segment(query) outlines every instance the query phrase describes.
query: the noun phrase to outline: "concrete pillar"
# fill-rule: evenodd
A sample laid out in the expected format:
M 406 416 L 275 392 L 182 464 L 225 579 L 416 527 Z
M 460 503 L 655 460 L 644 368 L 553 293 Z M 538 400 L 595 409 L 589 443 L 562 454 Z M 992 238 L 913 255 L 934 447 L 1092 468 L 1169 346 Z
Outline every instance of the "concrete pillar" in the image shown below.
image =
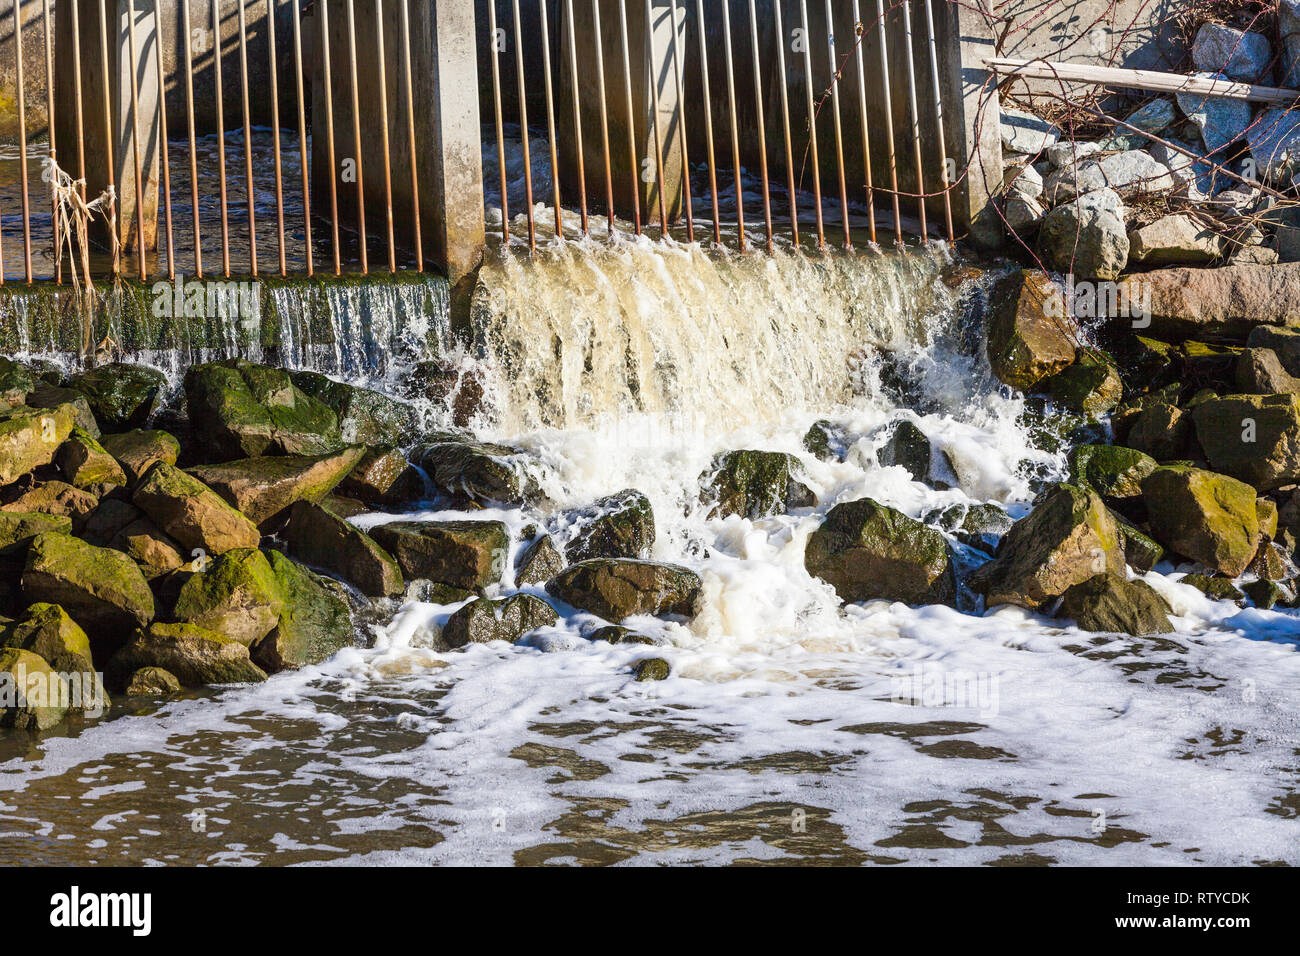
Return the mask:
M 477 75 L 474 10 L 466 0 L 413 0 L 409 3 L 416 151 L 421 229 L 426 259 L 444 268 L 454 287 L 467 281 L 481 261 L 484 235 L 480 120 L 476 95 Z M 361 133 L 361 161 L 372 269 L 386 260 L 386 203 L 383 146 L 379 98 L 386 95 L 394 225 L 399 245 L 413 249 L 413 206 L 404 73 L 402 69 L 401 4 L 385 0 L 382 5 L 386 90 L 379 89 L 379 52 L 374 0 L 353 0 Z M 328 217 L 329 178 L 333 175 L 339 199 L 340 226 L 351 231 L 358 225 L 355 141 L 348 36 L 348 7 L 345 0 L 328 0 L 329 36 L 322 36 L 320 10 L 314 18 L 315 49 L 329 43 L 336 169 L 329 170 L 323 56 L 313 56 L 312 93 L 312 147 L 313 210 Z
M 75 3 L 79 21 L 84 156 L 88 198 L 96 197 L 111 181 L 117 190 L 118 236 L 127 251 L 138 248 L 136 205 L 139 194 L 143 215 L 143 248 L 156 249 L 159 182 L 159 141 L 157 63 L 156 0 L 133 0 L 138 119 L 133 113 L 127 0 L 107 0 L 107 74 L 105 74 L 98 0 L 71 0 L 56 5 L 56 123 L 60 165 L 75 178 L 79 175 L 78 163 L 72 8 Z M 136 186 L 135 138 L 138 134 L 141 176 L 139 193 Z
M 590 2 L 577 2 L 573 10 L 578 63 L 584 162 L 589 203 L 603 208 L 605 195 L 604 162 L 598 80 L 593 46 L 600 41 L 604 56 L 606 96 L 615 207 L 620 216 L 630 218 L 634 205 L 639 205 L 643 223 L 657 222 L 659 215 L 652 82 L 658 97 L 660 141 L 662 145 L 664 191 L 670 222 L 682 216 L 681 126 L 672 53 L 673 22 L 671 0 L 627 0 L 627 28 L 633 111 L 629 118 L 618 4 L 601 4 L 601 37 L 596 36 Z M 572 86 L 565 5 L 557 4 L 557 16 L 551 23 L 552 36 L 558 35 L 559 56 L 553 59 L 552 69 L 558 73 L 556 109 L 563 203 L 575 206 L 577 185 L 577 152 L 573 121 Z M 683 3 L 677 2 L 679 55 L 688 55 Z M 545 123 L 544 112 L 535 118 L 530 106 L 530 121 Z M 633 150 L 629 152 L 629 125 L 632 130 Z M 653 34 L 653 60 L 651 56 L 650 30 Z M 637 171 L 634 188 L 632 169 Z

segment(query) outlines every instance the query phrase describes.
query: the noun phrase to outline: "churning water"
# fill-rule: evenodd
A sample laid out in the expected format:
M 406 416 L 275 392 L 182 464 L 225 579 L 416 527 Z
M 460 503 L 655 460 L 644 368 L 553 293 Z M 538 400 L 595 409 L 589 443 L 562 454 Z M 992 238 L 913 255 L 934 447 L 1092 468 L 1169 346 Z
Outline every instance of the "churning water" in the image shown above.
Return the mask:
M 919 518 L 953 504 L 993 501 L 1024 514 L 1039 478 L 1061 473 L 1059 454 L 1035 449 L 1022 425 L 1023 402 L 991 380 L 978 336 L 981 283 L 943 250 L 860 257 L 737 256 L 629 239 L 604 248 L 571 242 L 543 249 L 532 263 L 499 254 L 484 268 L 464 362 L 486 391 L 477 433 L 527 448 L 552 506 L 492 512 L 516 531 L 540 523 L 564 540 L 567 510 L 631 486 L 651 497 L 658 527 L 653 557 L 693 567 L 705 582 L 694 622 L 633 621 L 663 646 L 614 645 L 586 640 L 595 619 L 572 612 L 519 645 L 491 644 L 440 654 L 431 638 L 455 608 L 414 600 L 373 607 L 357 645 L 318 667 L 123 713 L 67 736 L 6 738 L 0 748 L 0 863 L 84 861 L 111 863 L 290 863 L 313 862 L 636 863 L 756 861 L 1147 864 L 1300 862 L 1295 820 L 1300 814 L 1300 624 L 1293 612 L 1241 610 L 1180 584 L 1168 565 L 1145 577 L 1173 604 L 1177 633 L 1149 639 L 1088 634 L 1012 607 L 981 614 L 876 602 L 847 608 L 802 566 L 805 539 L 832 505 L 870 495 Z M 744 447 L 797 455 L 817 506 L 767 520 L 711 519 L 698 499 L 699 477 L 716 453 Z M 953 487 L 935 491 L 875 459 L 893 421 L 906 418 L 928 435 Z M 816 419 L 828 419 L 842 434 L 842 461 L 818 461 L 800 441 Z M 630 669 L 646 656 L 667 657 L 673 676 L 659 683 L 635 683 Z M 392 382 L 402 368 L 350 368 L 338 369 Z M 427 502 L 426 518 L 459 516 Z

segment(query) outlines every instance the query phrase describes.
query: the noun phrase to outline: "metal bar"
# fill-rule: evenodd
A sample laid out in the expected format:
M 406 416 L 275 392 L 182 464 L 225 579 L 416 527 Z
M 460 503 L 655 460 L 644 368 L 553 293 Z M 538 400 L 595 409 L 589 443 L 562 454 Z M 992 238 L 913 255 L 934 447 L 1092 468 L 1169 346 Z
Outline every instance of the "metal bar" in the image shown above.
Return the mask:
M 547 0 L 539 0 L 538 5 L 540 16 L 545 100 L 547 119 L 548 141 L 552 186 L 555 227 L 555 235 L 560 238 L 563 234 L 562 213 L 557 155 L 556 133 L 550 52 L 550 41 L 547 8 Z
M 417 145 L 415 125 L 415 103 L 413 91 L 409 4 L 407 0 L 402 0 L 401 11 L 401 35 L 407 122 L 408 143 L 411 176 L 413 231 L 417 272 L 424 272 L 424 254 L 423 256 Z M 495 51 L 493 57 L 494 89 L 497 99 L 498 145 L 500 150 L 500 108 L 499 85 L 496 80 L 497 65 Z M 489 0 L 495 23 L 495 0 Z M 503 177 L 502 186 L 504 223 L 504 198 L 505 186 Z M 494 43 L 496 32 L 494 26 L 492 33 Z M 498 156 L 504 162 L 503 153 Z
M 20 171 L 22 194 L 24 260 L 26 282 L 29 284 L 33 281 L 31 247 L 31 233 L 29 187 L 29 180 L 27 168 L 27 150 L 24 79 L 24 67 L 22 45 L 21 2 L 14 1 L 14 36 L 16 56 L 16 98 L 19 141 Z
M 142 163 L 140 152 L 139 98 L 135 36 L 135 14 L 133 0 L 126 0 L 128 35 L 132 123 L 132 140 L 134 168 L 136 227 L 136 248 L 138 260 L 138 273 L 141 281 L 147 281 L 147 270 L 144 234 L 144 220 L 143 203 L 144 197 Z
M 314 273 L 309 182 L 309 162 L 305 114 L 304 75 L 305 69 L 302 52 L 301 21 L 299 0 L 291 0 L 291 7 L 293 14 L 293 36 L 294 44 L 300 162 L 301 170 L 305 236 L 304 246 L 306 265 L 306 274 L 311 277 Z
M 572 91 L 575 139 L 579 182 L 579 195 L 581 219 L 581 231 L 584 236 L 589 234 L 584 154 L 576 46 L 573 7 L 575 0 L 565 0 L 565 7 L 567 15 L 567 33 Z
M 516 48 L 516 65 L 522 151 L 523 157 L 525 195 L 529 251 L 536 251 L 536 226 L 534 216 L 529 132 L 527 116 L 527 103 L 519 0 L 513 0 L 514 37 Z
M 656 185 L 661 225 L 661 238 L 666 238 L 668 234 L 667 210 L 665 190 L 666 174 L 663 158 L 659 108 L 657 58 L 654 41 L 653 0 L 645 0 L 648 55 L 648 67 L 647 74 L 651 95 L 652 122 L 651 129 L 654 140 L 656 171 Z
M 341 254 L 337 181 L 338 173 L 334 129 L 334 120 L 328 0 L 319 0 L 321 23 L 319 34 L 321 38 L 321 56 L 325 97 L 327 152 L 329 167 L 329 183 L 332 231 L 332 256 L 335 275 L 341 275 Z
M 682 158 L 683 200 L 686 214 L 688 242 L 694 243 L 693 200 L 690 181 L 691 171 L 689 159 L 682 63 L 679 51 L 679 22 L 677 14 L 677 0 L 670 0 L 670 13 L 672 20 L 672 54 L 675 78 L 675 89 L 677 100 L 678 130 Z M 681 25 L 686 21 L 684 16 Z
M 272 113 L 273 158 L 276 200 L 277 248 L 280 276 L 287 275 L 285 239 L 281 139 L 281 128 L 279 102 L 276 25 L 276 0 L 268 0 L 267 29 L 269 59 L 270 63 L 270 93 Z M 298 0 L 290 0 L 292 4 Z
M 856 39 L 855 43 L 858 80 L 858 92 L 866 192 L 868 225 L 870 242 L 875 245 L 877 241 L 875 217 L 873 174 L 871 162 L 869 123 L 866 95 L 865 66 L 863 47 L 865 36 L 865 27 L 861 18 L 859 0 L 853 0 L 852 10 L 855 26 Z
M 503 244 L 509 244 L 508 184 L 507 180 L 499 57 L 496 0 L 488 0 L 489 28 L 489 48 L 493 89 L 495 129 L 500 189 L 500 210 Z M 413 107 L 410 95 L 409 45 L 407 51 L 408 104 Z M 414 176 L 415 164 L 414 141 L 412 137 L 412 171 Z M 408 0 L 403 0 L 404 11 Z
M 632 175 L 634 227 L 635 234 L 639 236 L 642 231 L 641 216 L 640 166 L 637 154 L 635 138 L 635 114 L 633 104 L 631 72 L 627 22 L 626 0 L 619 0 L 621 44 L 625 85 L 630 170 Z
M 45 71 L 47 98 L 47 123 L 50 160 L 57 165 L 57 143 L 56 132 L 52 38 L 50 22 L 50 0 L 42 0 L 42 16 Z M 52 235 L 55 257 L 55 283 L 62 283 L 62 255 L 57 201 L 52 199 Z
M 790 111 L 787 84 L 787 73 L 785 59 L 785 47 L 786 41 L 781 6 L 779 0 L 773 5 L 775 16 L 775 26 L 777 41 L 780 99 L 782 114 L 788 197 L 792 238 L 796 249 L 799 244 L 799 232 L 795 177 L 793 159 Z
M 107 158 L 107 178 L 109 188 L 116 194 L 115 174 L 114 139 L 112 120 L 113 113 L 110 93 L 107 18 L 105 5 L 108 0 L 101 0 L 97 3 L 99 22 L 101 65 L 101 72 L 103 80 L 103 103 Z M 118 201 L 113 204 L 118 235 L 122 236 L 121 219 L 122 202 Z M 115 275 L 120 271 L 120 249 L 115 247 L 112 267 Z M 115 24 L 114 37 L 118 36 Z
M 200 216 L 197 174 L 197 154 L 194 116 L 192 47 L 193 39 L 188 3 L 181 3 L 181 9 L 184 57 L 185 85 L 189 148 L 191 199 L 193 219 L 195 276 L 201 278 L 203 274 Z
M 222 50 L 220 13 L 218 0 L 211 0 L 211 14 L 213 34 L 212 43 L 214 74 L 218 149 L 219 194 L 221 213 L 221 226 L 223 273 L 227 277 L 231 276 L 228 201 L 226 179 L 226 167 L 224 111 L 224 98 L 221 63 Z
M 910 0 L 902 0 L 902 8 L 904 23 L 908 80 L 909 103 L 917 178 L 918 210 L 921 242 L 928 245 L 928 231 L 926 219 L 923 155 L 920 133 L 918 100 L 917 98 Z
M 842 125 L 839 92 L 840 76 L 834 36 L 834 24 L 831 0 L 826 0 L 825 5 L 828 34 L 828 63 L 831 73 L 831 92 L 834 135 L 836 149 L 838 177 L 840 193 L 841 215 L 843 234 L 843 245 L 847 249 L 852 247 L 847 196 L 847 188 L 843 148 Z
M 768 252 L 772 252 L 773 242 L 773 226 L 770 203 L 770 190 L 766 149 L 764 106 L 762 94 L 762 72 L 760 68 L 757 18 L 754 0 L 749 0 L 752 65 L 755 87 L 756 107 L 756 128 L 758 137 L 763 201 L 766 232 L 766 247 Z
M 82 180 L 81 191 L 83 201 L 85 198 L 85 187 L 84 180 L 86 176 L 85 161 L 84 120 L 82 77 L 81 40 L 78 3 L 70 3 L 73 46 L 74 91 L 77 129 L 77 147 L 78 179 Z
M 360 119 L 359 89 L 356 48 L 355 11 L 354 0 L 346 0 L 347 18 L 347 32 L 351 89 L 352 120 L 356 170 L 358 214 L 359 248 L 361 266 L 363 275 L 368 274 L 368 259 L 362 141 Z
M 898 188 L 896 151 L 893 130 L 893 115 L 889 76 L 889 69 L 883 0 L 876 0 L 878 15 L 878 33 L 880 45 L 882 72 L 882 92 L 887 120 L 885 124 L 888 157 L 890 170 L 893 212 L 895 228 L 895 245 L 902 244 L 901 215 Z
M 739 248 L 743 251 L 745 247 L 745 238 L 743 200 L 743 192 L 739 146 L 732 46 L 731 27 L 729 12 L 730 0 L 723 0 L 722 4 L 724 25 L 725 53 L 727 87 L 734 175 L 734 188 L 736 199 L 736 210 Z
M 932 0 L 920 0 L 925 4 L 932 85 L 942 174 L 941 181 L 944 186 L 943 196 L 946 228 L 949 242 L 955 242 L 955 234 L 952 213 L 951 198 L 952 178 L 949 174 L 941 90 L 940 86 L 936 39 L 932 5 Z
M 246 47 L 247 47 L 245 6 L 245 0 L 237 0 L 238 40 L 240 60 L 241 90 L 244 145 L 245 172 L 249 237 L 250 275 L 258 276 L 258 267 L 256 231 L 254 178 L 253 174 L 249 84 Z
M 809 147 L 812 165 L 818 248 L 824 251 L 825 245 L 818 146 L 816 127 L 817 112 L 814 102 L 813 87 L 814 80 L 812 69 L 806 0 L 800 0 L 801 22 L 804 38 L 804 47 L 803 51 L 806 101 L 808 115 Z
M 603 156 L 604 162 L 608 220 L 608 234 L 612 239 L 615 229 L 615 208 L 613 196 L 613 189 L 610 142 L 609 138 L 605 75 L 605 66 L 603 52 L 602 32 L 599 6 L 600 0 L 592 0 L 593 26 L 595 37 L 596 64 L 600 110 Z
M 703 0 L 696 0 L 696 17 L 700 56 L 703 102 L 705 113 L 705 121 L 707 152 L 707 162 L 710 181 L 714 243 L 721 245 L 719 203 L 716 171 L 714 138 L 712 124 L 711 100 L 706 39 L 704 27 L 705 20 L 704 15 Z
M 163 49 L 162 18 L 155 6 L 155 54 L 158 89 L 160 161 L 166 232 L 168 279 L 175 279 L 175 265 L 168 141 L 168 129 L 166 107 L 166 79 L 163 61 Z
M 385 207 L 388 248 L 388 260 L 390 273 L 396 273 L 396 248 L 394 234 L 394 226 L 390 144 L 388 125 L 388 98 L 386 56 L 381 0 L 375 0 L 375 18 L 378 52 L 378 72 L 381 138 L 385 191 Z

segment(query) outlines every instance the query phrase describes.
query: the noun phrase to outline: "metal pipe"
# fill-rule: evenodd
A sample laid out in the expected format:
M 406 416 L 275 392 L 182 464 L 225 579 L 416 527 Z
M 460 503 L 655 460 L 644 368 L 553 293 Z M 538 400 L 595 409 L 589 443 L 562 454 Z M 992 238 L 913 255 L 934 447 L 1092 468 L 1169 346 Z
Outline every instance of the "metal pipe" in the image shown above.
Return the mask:
M 277 43 L 275 22 L 276 18 L 276 0 L 268 0 L 267 31 L 270 66 L 270 92 L 272 112 L 273 154 L 276 201 L 277 239 L 278 264 L 281 277 L 287 274 L 283 193 L 281 141 L 281 128 L 279 106 L 278 71 L 276 47 Z M 298 0 L 290 0 L 292 4 Z
M 147 281 L 146 252 L 145 248 L 143 203 L 144 197 L 142 163 L 140 152 L 139 105 L 139 98 L 135 36 L 135 16 L 133 0 L 126 0 L 129 55 L 128 60 L 131 77 L 130 87 L 132 120 L 132 138 L 134 169 L 136 226 L 136 248 L 138 260 L 138 273 L 141 281 Z
M 163 61 L 163 32 L 162 19 L 155 6 L 155 54 L 158 89 L 160 163 L 162 176 L 162 188 L 165 217 L 168 279 L 175 279 L 175 264 L 168 140 L 168 129 L 166 107 L 166 79 Z
M 224 100 L 221 61 L 222 52 L 221 47 L 220 18 L 218 0 L 212 0 L 211 9 L 213 36 L 213 58 L 217 125 L 219 188 L 219 196 L 221 211 L 221 225 L 223 272 L 226 277 L 231 275 L 229 235 L 228 196 L 227 197 L 224 110 Z
M 871 161 L 868 112 L 867 107 L 863 41 L 865 37 L 865 27 L 861 20 L 859 0 L 853 0 L 852 8 L 856 36 L 855 43 L 858 78 L 858 92 L 861 128 L 863 159 L 865 178 L 868 218 L 869 238 L 873 245 L 877 243 L 874 200 L 873 175 Z
M 722 6 L 724 23 L 725 55 L 732 152 L 733 156 L 734 180 L 739 248 L 744 252 L 745 246 L 744 214 L 743 207 L 743 192 L 739 146 L 732 46 L 731 27 L 729 12 L 730 0 L 723 0 Z
M 103 112 L 107 158 L 107 177 L 109 189 L 116 195 L 114 133 L 112 123 L 113 115 L 109 84 L 108 33 L 107 29 L 106 4 L 107 0 L 97 2 L 99 22 L 101 65 L 101 74 L 103 81 Z M 122 236 L 121 211 L 123 204 L 119 201 L 114 202 L 114 214 L 117 220 L 117 235 Z M 115 275 L 120 271 L 120 249 L 115 246 L 112 267 Z M 115 39 L 119 35 L 115 24 Z
M 319 0 L 321 23 L 320 29 L 323 82 L 325 94 L 327 153 L 329 168 L 329 188 L 330 196 L 333 250 L 332 255 L 335 275 L 341 275 L 341 257 L 337 178 L 339 174 L 335 142 L 331 58 L 331 44 L 328 9 L 328 0 Z
M 654 138 L 656 181 L 661 224 L 661 238 L 668 237 L 667 202 L 665 192 L 666 172 L 663 160 L 662 142 L 659 109 L 657 58 L 654 40 L 654 28 L 652 12 L 653 4 L 652 0 L 646 0 L 646 16 L 648 59 L 648 67 L 647 74 L 651 95 L 652 122 L 651 131 Z
M 882 92 L 887 120 L 884 125 L 886 132 L 887 148 L 890 171 L 892 200 L 895 230 L 895 245 L 901 244 L 902 240 L 901 216 L 898 187 L 895 142 L 893 131 L 893 114 L 889 75 L 889 68 L 883 0 L 876 0 L 878 15 L 878 33 L 880 45 L 882 72 Z
M 82 77 L 81 41 L 79 18 L 79 3 L 70 3 L 73 51 L 74 91 L 77 131 L 77 145 L 78 179 L 82 180 L 81 189 L 82 198 L 85 199 L 85 173 L 84 119 Z
M 42 0 L 42 14 L 45 73 L 47 97 L 47 123 L 50 160 L 57 165 L 57 143 L 56 132 L 52 38 L 50 23 L 50 7 L 49 0 Z M 52 199 L 52 234 L 55 256 L 55 275 L 56 283 L 62 283 L 62 255 L 57 201 Z
M 203 274 L 201 233 L 197 171 L 197 154 L 194 116 L 192 47 L 193 39 L 188 3 L 181 3 L 181 10 L 184 57 L 185 86 L 189 148 L 191 199 L 193 219 L 195 276 L 201 278 Z M 76 9 L 75 2 L 72 9 Z
M 781 102 L 790 222 L 793 242 L 797 249 L 799 243 L 799 232 L 795 177 L 793 160 L 790 112 L 787 84 L 787 73 L 785 61 L 785 34 L 780 0 L 774 4 L 775 26 L 777 42 L 780 98 Z
M 635 234 L 639 236 L 642 232 L 641 213 L 640 167 L 637 155 L 635 129 L 635 114 L 633 104 L 631 72 L 626 9 L 626 0 L 619 0 L 621 44 L 625 85 L 630 170 L 632 174 L 634 228 Z
M 536 251 L 536 226 L 534 216 L 529 132 L 527 116 L 527 102 L 519 0 L 512 0 L 516 51 L 516 65 L 522 149 L 523 157 L 526 210 L 528 233 L 529 252 Z
M 955 236 L 951 202 L 952 176 L 949 171 L 945 137 L 943 109 L 939 75 L 935 30 L 932 5 L 931 0 L 921 0 L 925 3 L 932 84 L 942 174 L 944 207 L 946 228 L 949 242 L 955 242 Z
M 689 159 L 682 63 L 679 53 L 679 22 L 677 14 L 677 0 L 670 0 L 670 7 L 672 22 L 672 54 L 675 78 L 675 90 L 677 99 L 678 131 L 682 159 L 683 199 L 686 214 L 688 242 L 694 243 L 693 202 L 690 179 L 691 171 Z M 680 23 L 684 24 L 685 16 Z
M 824 227 L 822 205 L 818 145 L 816 127 L 816 110 L 813 94 L 813 77 L 810 48 L 807 7 L 806 0 L 800 0 L 801 22 L 804 38 L 804 48 L 803 52 L 806 96 L 809 130 L 809 146 L 812 165 L 818 246 L 821 251 L 825 249 Z
M 508 245 L 510 237 L 507 193 L 508 189 L 505 152 L 501 87 L 498 42 L 498 31 L 496 11 L 496 0 L 488 0 L 489 28 L 489 46 L 493 92 L 495 128 L 500 190 L 500 211 L 503 243 Z M 410 53 L 408 44 L 406 52 L 407 60 L 408 105 L 412 110 L 414 105 L 410 93 Z M 411 131 L 412 173 L 415 174 L 414 128 L 412 124 Z M 403 0 L 404 13 L 407 0 Z M 416 207 L 418 217 L 418 200 Z
M 240 62 L 242 113 L 243 125 L 245 172 L 249 242 L 250 275 L 256 277 L 258 273 L 255 208 L 255 195 L 252 158 L 251 119 L 250 114 L 249 79 L 246 48 L 247 44 L 246 29 L 245 0 L 237 0 L 237 13 L 238 43 Z
M 714 244 L 721 245 L 720 226 L 720 219 L 716 171 L 714 138 L 712 124 L 711 101 L 704 15 L 703 0 L 696 0 L 697 28 L 699 43 L 703 101 L 705 112 L 705 121 L 708 171 L 710 180 Z
M 831 71 L 831 92 L 834 135 L 836 150 L 838 178 L 839 184 L 844 248 L 848 249 L 852 247 L 847 198 L 847 189 L 843 149 L 842 126 L 839 91 L 840 75 L 835 43 L 833 13 L 830 0 L 826 0 L 825 5 L 827 28 L 829 67 Z
M 610 142 L 609 137 L 602 31 L 599 8 L 599 0 L 592 0 L 593 27 L 595 36 L 596 65 L 600 110 L 603 157 L 604 162 L 608 220 L 608 234 L 612 238 L 615 228 L 615 208 L 613 196 L 613 189 Z
M 921 240 L 923 244 L 928 244 L 928 232 L 926 218 L 923 155 L 920 136 L 919 113 L 916 85 L 910 0 L 902 0 L 902 7 L 904 22 L 910 115 L 917 177 L 918 211 Z
M 768 252 L 772 252 L 773 242 L 773 227 L 770 203 L 770 190 L 766 149 L 764 106 L 762 94 L 762 75 L 760 67 L 757 20 L 754 0 L 749 0 L 752 64 L 755 85 L 756 107 L 756 128 L 758 137 L 763 201 L 766 231 L 766 247 Z
M 418 158 L 414 115 L 415 111 L 415 102 L 413 94 L 412 63 L 410 36 L 410 17 L 408 0 L 402 0 L 401 11 L 401 37 L 404 66 L 404 79 L 412 196 L 412 220 L 417 272 L 424 272 L 424 261 L 420 212 L 420 195 L 418 175 Z M 495 76 L 497 68 L 495 51 L 493 55 L 494 87 L 497 99 L 498 143 L 500 149 L 500 108 L 499 87 Z M 495 0 L 488 0 L 493 9 L 493 22 L 495 22 Z M 503 177 L 502 192 L 504 198 L 505 186 Z M 495 43 L 495 27 L 492 32 Z M 503 197 L 503 219 L 504 223 L 504 201 Z
M 296 88 L 297 98 L 299 145 L 302 185 L 305 239 L 304 247 L 306 263 L 306 273 L 309 277 L 314 274 L 309 183 L 309 163 L 305 115 L 304 76 L 305 68 L 302 53 L 301 21 L 299 0 L 291 0 L 291 7 L 293 14 L 293 35 L 295 55 Z
M 31 247 L 31 233 L 29 187 L 25 108 L 25 86 L 22 41 L 21 2 L 14 2 L 14 35 L 16 58 L 16 98 L 19 141 L 20 175 L 22 194 L 23 232 L 25 278 L 28 285 L 33 281 Z
M 585 166 L 578 72 L 573 11 L 574 0 L 565 0 L 565 7 L 567 15 L 567 33 L 572 91 L 575 139 L 579 180 L 579 194 L 582 235 L 588 235 L 588 216 L 585 173 Z
M 363 275 L 368 274 L 368 262 L 363 157 L 363 146 L 361 133 L 359 91 L 356 46 L 355 13 L 354 0 L 347 0 L 347 33 L 351 90 L 352 121 L 356 171 L 357 190 L 359 245 L 360 261 Z
M 375 0 L 375 18 L 378 52 L 378 73 L 381 138 L 385 191 L 385 206 L 388 247 L 388 260 L 390 273 L 396 273 L 396 250 L 394 234 L 393 198 L 392 189 L 390 143 L 388 125 L 386 50 L 385 49 L 383 19 L 384 15 L 380 0 Z
M 554 111 L 552 75 L 550 55 L 550 42 L 547 9 L 547 0 L 539 0 L 538 5 L 540 16 L 544 87 L 547 119 L 548 141 L 552 186 L 552 199 L 554 208 L 555 234 L 558 238 L 563 236 L 562 213 L 557 156 L 556 132 Z

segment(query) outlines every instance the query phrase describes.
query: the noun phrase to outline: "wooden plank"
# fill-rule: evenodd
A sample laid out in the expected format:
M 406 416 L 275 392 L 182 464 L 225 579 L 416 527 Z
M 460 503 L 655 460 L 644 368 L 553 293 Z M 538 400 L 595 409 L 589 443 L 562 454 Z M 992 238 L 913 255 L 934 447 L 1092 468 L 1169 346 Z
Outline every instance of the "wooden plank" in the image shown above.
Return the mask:
M 1260 102 L 1285 108 L 1295 105 L 1300 98 L 1298 91 L 1223 80 L 1194 77 L 1151 70 L 1138 70 L 1097 66 L 1085 64 L 1006 58 L 987 58 L 984 62 L 988 69 L 1000 75 L 1013 75 L 1027 78 L 1101 84 L 1108 86 L 1168 93 L 1184 93 Z

